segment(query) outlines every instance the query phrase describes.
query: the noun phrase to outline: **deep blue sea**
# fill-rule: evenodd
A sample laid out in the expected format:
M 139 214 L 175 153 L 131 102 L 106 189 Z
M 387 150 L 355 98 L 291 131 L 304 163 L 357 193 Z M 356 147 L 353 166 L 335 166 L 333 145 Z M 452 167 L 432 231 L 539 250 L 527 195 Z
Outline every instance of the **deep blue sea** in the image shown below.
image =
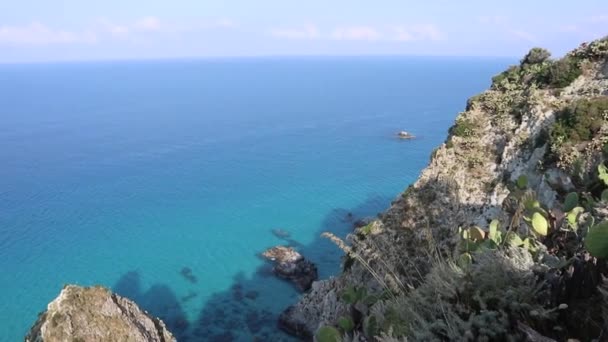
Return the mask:
M 271 341 L 287 338 L 276 330 L 276 315 L 299 296 L 290 284 L 272 277 L 269 265 L 257 256 L 265 249 L 278 244 L 291 244 L 318 265 L 322 279 L 338 273 L 341 251 L 319 236 L 325 230 L 344 236 L 353 228 L 347 213 L 359 218 L 382 212 L 427 164 L 432 150 L 443 141 L 457 113 L 465 108 L 466 99 L 488 87 L 491 77 L 513 61 L 506 59 L 394 57 L 321 58 L 271 58 L 0 65 L 0 342 L 18 341 L 65 284 L 104 285 L 132 299 L 153 314 L 162 317 L 181 341 L 250 341 L 255 337 Z M 394 134 L 405 128 L 419 138 L 401 142 Z M 289 231 L 290 238 L 275 236 L 272 229 Z

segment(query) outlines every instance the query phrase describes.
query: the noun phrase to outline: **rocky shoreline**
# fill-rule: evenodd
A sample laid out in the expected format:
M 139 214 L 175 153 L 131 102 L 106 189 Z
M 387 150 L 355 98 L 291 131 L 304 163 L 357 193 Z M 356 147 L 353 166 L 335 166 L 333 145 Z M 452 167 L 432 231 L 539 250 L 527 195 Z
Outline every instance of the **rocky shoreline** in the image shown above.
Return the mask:
M 518 67 L 513 67 L 494 78 L 492 88 L 468 100 L 466 111 L 459 114 L 445 142 L 434 151 L 429 164 L 414 183 L 377 220 L 358 227 L 346 241 L 334 240 L 346 253 L 342 273 L 338 277 L 313 283 L 311 290 L 281 315 L 280 327 L 303 338 L 310 338 L 320 331 L 359 341 L 375 341 L 383 333 L 382 341 L 397 341 L 385 334 L 416 340 L 449 340 L 467 335 L 466 340 L 498 340 L 509 337 L 514 340 L 556 341 L 565 337 L 586 340 L 595 338 L 607 329 L 608 315 L 602 318 L 601 310 L 608 310 L 608 298 L 600 290 L 608 273 L 604 260 L 594 258 L 585 251 L 585 245 L 571 235 L 572 226 L 582 226 L 608 219 L 605 203 L 596 199 L 608 183 L 602 186 L 597 175 L 608 155 L 608 109 L 596 121 L 587 139 L 560 130 L 575 129 L 587 133 L 590 118 L 563 120 L 564 113 L 575 113 L 578 103 L 587 108 L 596 102 L 600 109 L 608 100 L 608 38 L 582 45 L 560 60 L 549 60 L 549 53 L 542 49 L 532 49 Z M 498 292 L 502 298 L 506 291 L 539 292 L 531 297 L 519 297 L 501 305 L 484 303 L 485 311 L 461 304 L 448 313 L 434 310 L 438 306 L 449 308 L 468 293 L 467 284 L 443 260 L 462 260 L 461 252 L 479 273 L 476 286 L 486 286 L 484 293 Z M 489 239 L 491 221 L 495 227 L 507 227 L 523 243 L 511 242 L 516 249 L 503 251 L 489 248 L 476 254 L 468 251 L 462 241 L 471 237 L 458 232 L 476 230 L 485 242 Z M 517 213 L 518 196 L 536 197 L 534 205 L 552 231 L 549 237 L 527 230 L 532 221 Z M 570 224 L 564 224 L 565 196 L 571 191 L 570 200 L 587 195 L 585 219 L 571 215 Z M 344 296 L 362 288 L 373 297 L 362 309 L 363 318 L 354 318 L 349 309 L 353 303 L 352 296 Z M 509 307 L 511 302 L 534 308 L 533 316 L 545 311 L 552 321 L 540 324 L 540 318 L 528 319 Z M 516 325 L 495 322 L 489 327 L 468 319 L 488 319 L 489 307 L 494 307 L 492 314 Z M 486 284 L 483 276 L 495 272 L 497 277 L 509 276 L 498 282 L 502 288 Z M 576 261 L 564 272 L 554 268 L 555 263 L 566 263 L 568 259 Z M 549 282 L 553 287 L 534 290 L 534 284 Z M 569 145 L 562 139 L 581 139 L 576 145 Z M 582 309 L 596 303 L 599 309 L 592 312 Z M 443 302 L 436 298 L 447 284 Z M 524 250 L 524 238 L 535 245 Z M 380 300 L 388 291 L 394 298 Z M 583 283 L 587 284 L 584 291 L 576 290 Z M 538 259 L 539 250 L 546 254 Z M 556 131 L 556 121 L 562 126 Z M 553 301 L 542 301 L 547 296 Z
M 608 266 L 604 257 L 593 256 L 597 249 L 587 250 L 586 234 L 608 218 L 608 37 L 579 47 L 560 60 L 550 60 L 546 50 L 534 49 L 516 66 L 495 77 L 491 89 L 470 99 L 464 112 L 460 113 L 445 142 L 432 154 L 430 162 L 416 181 L 379 218 L 356 221 L 354 232 L 344 242 L 328 233 L 328 238 L 346 252 L 340 276 L 318 281 L 317 267 L 289 246 L 277 246 L 264 252 L 263 256 L 274 263 L 273 274 L 290 282 L 305 294 L 279 316 L 278 327 L 299 338 L 321 340 L 320 333 L 336 342 L 347 336 L 349 341 L 444 340 L 524 340 L 541 341 L 602 339 L 608 328 Z M 85 288 L 68 285 L 39 318 L 26 337 L 26 341 L 56 341 L 95 338 L 99 340 L 175 341 L 162 321 L 143 312 L 132 302 L 99 287 Z M 180 273 L 191 282 L 197 282 L 191 270 L 185 267 Z M 282 229 L 272 233 L 284 237 L 289 236 Z

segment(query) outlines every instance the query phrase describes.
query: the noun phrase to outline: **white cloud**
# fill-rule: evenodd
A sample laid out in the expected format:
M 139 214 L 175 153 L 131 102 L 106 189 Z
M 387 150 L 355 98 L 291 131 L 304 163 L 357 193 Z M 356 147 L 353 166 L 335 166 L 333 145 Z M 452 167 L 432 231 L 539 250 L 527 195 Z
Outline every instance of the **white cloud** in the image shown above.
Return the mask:
M 128 35 L 131 31 L 130 27 L 126 25 L 118 24 L 112 22 L 105 18 L 99 18 L 96 22 L 96 31 L 103 33 L 108 33 L 113 36 L 124 37 Z
M 161 23 L 159 19 L 157 17 L 153 16 L 147 16 L 149 17 L 144 17 L 135 21 L 132 25 L 133 28 L 140 31 L 157 31 L 161 30 Z
M 478 17 L 478 21 L 483 24 L 502 25 L 508 22 L 508 18 L 506 16 L 500 15 L 484 15 L 486 16 L 482 16 Z
M 517 40 L 525 41 L 531 43 L 537 43 L 538 40 L 537 40 L 535 36 L 530 33 L 526 31 L 514 29 L 509 29 L 507 32 L 511 37 L 516 39 Z
M 608 23 L 608 15 L 595 15 L 590 18 L 590 21 L 594 23 Z
M 270 35 L 279 38 L 298 40 L 328 40 L 351 41 L 390 41 L 399 42 L 422 41 L 436 41 L 444 39 L 444 34 L 438 27 L 432 24 L 386 27 L 364 26 L 348 26 L 338 27 L 330 30 L 322 31 L 315 25 L 307 25 L 303 27 L 273 29 L 269 31 Z
M 9 44 L 36 45 L 64 44 L 81 43 L 95 43 L 97 39 L 96 35 L 92 32 L 88 31 L 78 32 L 55 29 L 38 22 L 34 22 L 30 24 L 19 26 L 0 26 L 0 43 Z
M 284 28 L 274 29 L 270 30 L 270 34 L 275 37 L 281 38 L 292 39 L 300 40 L 301 39 L 307 40 L 320 39 L 321 35 L 319 29 L 314 25 L 307 25 L 300 28 Z
M 442 31 L 436 26 L 432 24 L 425 24 L 427 25 L 403 26 L 399 26 L 393 27 L 393 32 L 389 39 L 393 40 L 406 42 L 411 41 L 438 41 L 444 39 L 444 35 Z
M 227 30 L 237 28 L 238 24 L 230 19 L 224 18 L 206 20 L 196 23 L 185 24 L 167 23 L 154 16 L 146 16 L 127 22 L 115 22 L 103 17 L 98 18 L 82 28 L 70 30 L 55 28 L 39 22 L 20 25 L 0 25 L 0 44 L 25 45 L 94 44 L 101 41 L 116 40 L 136 41 L 146 35 L 159 34 L 176 34 L 192 32 L 202 32 L 217 29 Z
M 221 18 L 212 22 L 213 23 L 209 26 L 220 28 L 232 29 L 238 27 L 238 24 L 234 21 L 230 19 L 225 18 Z
M 376 28 L 368 26 L 354 26 L 352 27 L 342 27 L 334 29 L 332 33 L 330 34 L 330 38 L 336 40 L 353 40 L 376 41 L 382 39 L 383 35 Z

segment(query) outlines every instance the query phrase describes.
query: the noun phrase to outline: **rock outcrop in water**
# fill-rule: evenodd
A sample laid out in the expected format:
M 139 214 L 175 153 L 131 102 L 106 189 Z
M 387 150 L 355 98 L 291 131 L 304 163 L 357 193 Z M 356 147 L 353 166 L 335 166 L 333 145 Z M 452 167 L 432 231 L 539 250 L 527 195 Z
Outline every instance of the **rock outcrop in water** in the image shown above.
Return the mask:
M 103 341 L 111 342 L 118 341 L 163 342 L 176 341 L 160 319 L 151 316 L 146 312 L 141 310 L 134 302 L 113 293 L 102 287 L 84 287 L 69 285 L 64 288 L 56 299 L 49 303 L 46 311 L 40 314 L 39 318 L 25 337 L 25 342 Z
M 305 258 L 291 247 L 280 246 L 276 246 L 265 251 L 262 255 L 269 260 L 274 262 L 273 272 L 279 277 L 291 281 L 295 285 L 298 290 L 303 291 L 310 289 L 312 282 L 317 279 L 318 275 L 316 266 Z
M 341 275 L 337 278 L 316 282 L 310 291 L 281 315 L 280 327 L 289 332 L 308 339 L 318 331 L 326 336 L 345 335 L 352 341 L 503 340 L 605 340 L 608 329 L 608 266 L 605 258 L 590 256 L 586 234 L 608 218 L 608 37 L 579 47 L 560 60 L 551 60 L 546 50 L 535 48 L 517 65 L 494 77 L 491 89 L 469 99 L 466 110 L 459 114 L 445 142 L 433 152 L 428 166 L 419 177 L 378 220 L 359 228 L 344 241 L 328 235 L 346 254 Z

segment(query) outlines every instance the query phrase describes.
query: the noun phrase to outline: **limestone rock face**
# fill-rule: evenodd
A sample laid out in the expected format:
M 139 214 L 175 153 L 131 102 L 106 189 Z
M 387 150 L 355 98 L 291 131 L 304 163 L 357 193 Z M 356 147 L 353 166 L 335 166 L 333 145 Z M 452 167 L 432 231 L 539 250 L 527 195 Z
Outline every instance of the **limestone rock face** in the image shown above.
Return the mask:
M 445 142 L 434 151 L 428 165 L 413 184 L 392 202 L 390 207 L 374 222 L 371 230 L 358 229 L 346 239 L 350 249 L 356 252 L 358 259 L 346 258 L 343 271 L 338 278 L 320 281 L 296 303 L 282 314 L 280 328 L 302 336 L 310 336 L 322 325 L 334 325 L 344 313 L 344 304 L 339 294 L 348 287 L 361 286 L 372 292 L 381 293 L 384 286 L 392 289 L 402 283 L 417 287 L 432 266 L 428 250 L 438 251 L 445 255 L 450 255 L 458 241 L 457 227 L 477 226 L 486 229 L 494 218 L 505 224 L 510 220 L 508 195 L 511 187 L 522 174 L 527 176 L 529 188 L 534 190 L 543 207 L 553 208 L 559 195 L 573 190 L 572 179 L 553 164 L 547 166 L 543 163 L 551 147 L 543 135 L 555 122 L 559 110 L 578 100 L 608 94 L 608 54 L 601 59 L 588 63 L 584 72 L 568 86 L 557 92 L 547 89 L 516 85 L 510 88 L 492 88 L 470 99 L 465 110 L 459 114 Z M 371 275 L 369 269 L 380 275 L 383 286 Z M 588 165 L 583 165 L 583 174 L 590 174 Z M 512 113 L 511 108 L 517 108 L 517 116 Z M 606 134 L 598 144 L 605 143 Z M 587 160 L 598 160 L 592 156 Z
M 49 304 L 46 311 L 41 314 L 36 322 L 25 337 L 25 342 L 86 341 L 118 341 L 165 342 L 176 341 L 163 322 L 159 319 L 151 316 L 146 312 L 141 310 L 134 302 L 113 293 L 102 287 L 84 287 L 69 285 L 63 289 L 58 297 Z
M 263 256 L 268 259 L 275 262 L 273 269 L 274 272 L 278 277 L 289 280 L 294 283 L 294 284 L 298 290 L 303 291 L 310 289 L 312 282 L 318 278 L 317 267 L 292 248 L 283 246 L 277 246 L 266 250 L 263 254 Z

